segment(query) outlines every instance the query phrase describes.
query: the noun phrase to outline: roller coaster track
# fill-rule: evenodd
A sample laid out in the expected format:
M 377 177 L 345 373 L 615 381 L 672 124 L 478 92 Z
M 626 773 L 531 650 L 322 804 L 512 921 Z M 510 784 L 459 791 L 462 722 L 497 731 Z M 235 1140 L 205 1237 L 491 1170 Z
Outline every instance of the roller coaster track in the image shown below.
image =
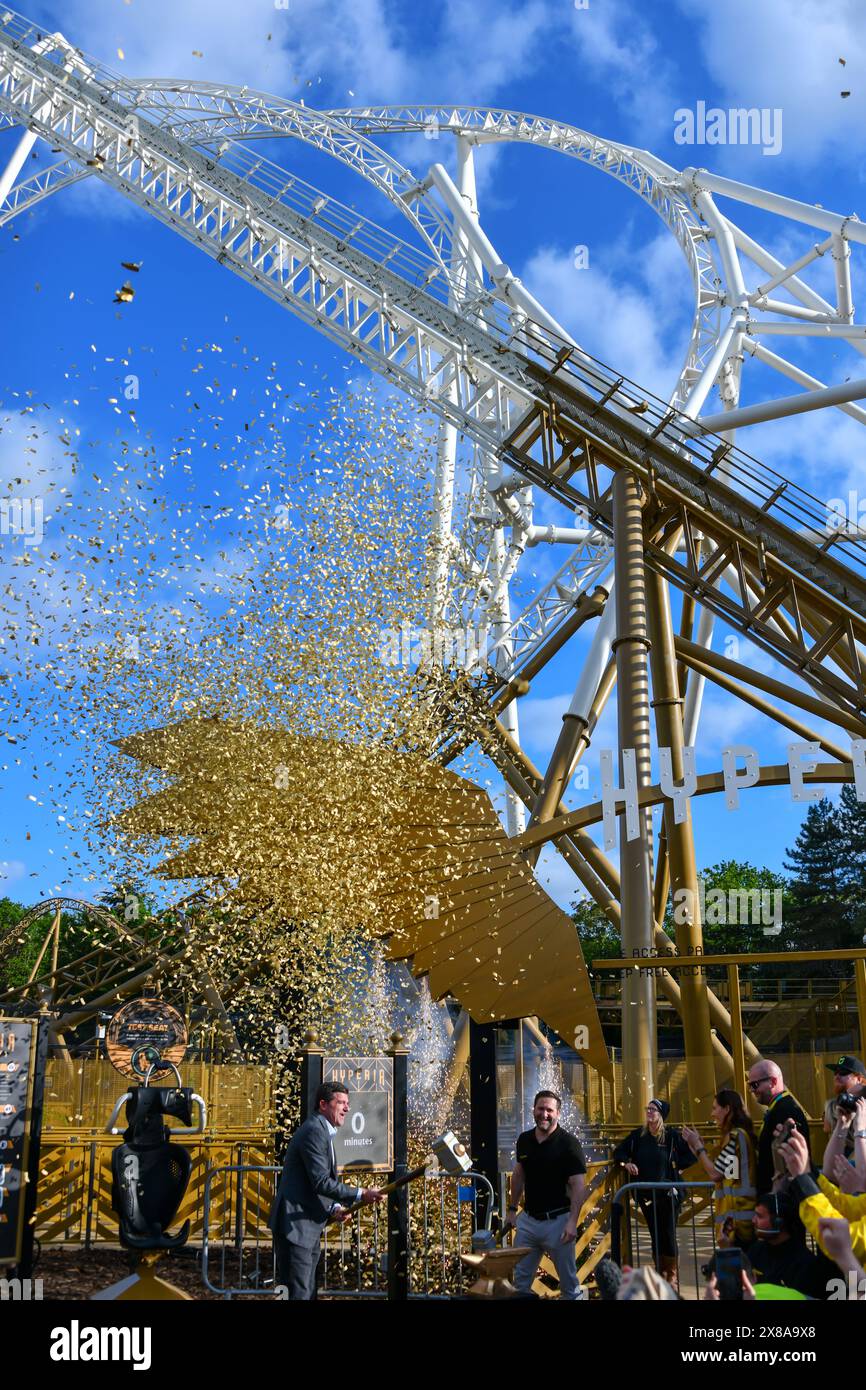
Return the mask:
M 62 47 L 39 53 L 11 33 L 9 20 L 0 33 L 0 112 L 49 141 L 80 168 L 90 171 L 431 409 L 501 461 L 504 494 L 530 481 L 569 505 L 583 507 L 600 531 L 611 532 L 610 476 L 623 468 L 639 477 L 654 518 L 655 537 L 647 552 L 648 563 L 822 690 L 828 701 L 859 717 L 866 707 L 862 649 L 866 603 L 866 539 L 845 529 L 828 530 L 821 503 L 783 477 L 654 400 L 639 422 L 628 411 L 647 394 L 567 344 L 559 346 L 527 319 L 517 330 L 500 320 L 479 324 L 449 304 L 442 259 L 413 247 L 309 186 L 248 155 L 235 170 L 197 150 L 132 110 L 136 84 L 109 90 L 89 64 L 77 71 Z M 732 566 L 740 592 L 722 592 L 717 581 Z M 668 553 L 666 543 L 675 532 L 684 538 L 684 557 Z

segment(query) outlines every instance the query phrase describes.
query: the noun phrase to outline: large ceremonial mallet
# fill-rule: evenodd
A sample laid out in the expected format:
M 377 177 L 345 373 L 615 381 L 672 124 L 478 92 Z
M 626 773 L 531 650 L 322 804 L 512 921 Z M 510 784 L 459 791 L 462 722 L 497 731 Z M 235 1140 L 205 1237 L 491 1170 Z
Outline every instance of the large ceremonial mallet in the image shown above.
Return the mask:
M 460 1175 L 471 1169 L 471 1160 L 464 1146 L 451 1131 L 447 1131 L 433 1141 L 432 1147 L 421 1164 L 379 1189 L 384 1194 L 390 1193 L 398 1188 L 422 1177 L 435 1165 L 443 1172 Z M 364 1205 L 360 1202 L 356 1202 L 344 1210 L 354 1213 Z

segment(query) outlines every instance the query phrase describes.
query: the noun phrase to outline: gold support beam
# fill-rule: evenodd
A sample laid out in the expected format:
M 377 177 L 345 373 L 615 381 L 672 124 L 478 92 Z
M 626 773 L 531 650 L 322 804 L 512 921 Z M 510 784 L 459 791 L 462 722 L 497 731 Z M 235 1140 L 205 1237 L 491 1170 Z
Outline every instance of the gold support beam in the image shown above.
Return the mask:
M 521 668 L 519 674 L 511 679 L 498 694 L 492 703 L 492 712 L 498 716 L 513 699 L 528 692 L 530 682 L 575 633 L 590 619 L 602 616 L 609 592 L 600 585 L 592 593 L 581 595 L 572 611 L 562 624 L 532 654 Z
M 647 657 L 650 644 L 647 629 L 643 523 L 639 486 L 633 475 L 623 470 L 615 475 L 612 486 L 615 571 L 616 635 L 612 647 L 616 658 L 618 735 L 621 785 L 625 785 L 623 760 L 625 750 L 634 750 L 637 784 L 640 789 L 651 784 L 650 708 Z M 622 996 L 623 1116 L 625 1123 L 639 1123 L 655 1086 L 656 1021 L 654 977 L 634 970 L 623 979 Z M 648 810 L 638 810 L 639 835 L 628 839 L 626 811 L 619 816 L 622 935 L 623 952 L 635 955 L 650 954 L 654 939 L 653 894 L 651 856 L 651 822 Z
M 604 671 L 586 718 L 568 713 L 564 714 L 562 728 L 532 809 L 529 825 L 546 821 L 557 813 L 562 798 L 565 794 L 574 767 L 589 746 L 592 733 L 612 691 L 616 678 L 616 659 L 611 659 Z M 526 852 L 526 861 L 534 866 L 540 853 L 540 848 Z
M 862 958 L 855 959 L 855 982 L 858 1013 L 860 1056 L 866 1046 L 866 959 Z
M 739 1092 L 741 1096 L 747 1099 L 745 1062 L 739 975 L 739 970 L 737 964 L 732 964 L 727 967 L 730 1016 L 732 1030 L 731 1037 L 733 1053 L 733 1088 Z
M 579 830 L 554 840 L 555 846 L 594 900 L 617 930 L 621 930 L 620 878 L 616 869 L 586 831 Z M 487 732 L 480 744 L 527 807 L 531 805 L 541 781 L 540 772 L 504 727 L 497 722 L 493 733 Z M 713 991 L 708 990 L 711 1027 L 727 1037 L 732 1035 L 731 1017 Z M 656 977 L 657 985 L 682 1019 L 681 989 L 672 975 L 663 970 Z M 675 946 L 658 922 L 663 917 L 664 901 L 656 917 L 654 943 L 658 952 L 676 954 Z M 714 1031 L 712 1037 L 713 1052 L 719 1062 L 721 1074 L 728 1075 L 732 1065 L 731 1056 Z M 744 1040 L 746 1055 L 750 1064 L 759 1059 L 759 1052 L 748 1040 Z M 556 814 L 568 814 L 562 804 Z
M 866 732 L 866 723 L 855 714 L 802 691 L 702 646 L 678 637 L 675 644 L 678 656 L 690 665 L 698 663 L 724 673 L 829 722 L 846 729 L 856 737 L 862 737 Z
M 809 741 L 817 741 L 822 748 L 838 761 L 845 761 L 848 755 L 838 744 L 814 731 L 795 717 L 783 711 L 717 668 L 690 654 L 683 656 L 683 661 L 696 672 L 799 735 Z
M 553 842 L 564 834 L 573 835 L 577 829 L 584 829 L 603 820 L 603 805 L 601 801 L 585 805 L 577 810 L 558 815 L 547 823 L 530 827 L 512 840 L 516 848 L 525 850 L 539 843 Z M 812 772 L 803 772 L 803 780 L 806 785 L 840 784 L 853 782 L 852 764 L 848 762 L 821 763 Z M 787 764 L 761 766 L 755 787 L 772 787 L 790 785 L 790 772 Z M 724 774 L 720 771 L 698 775 L 695 796 L 704 796 L 724 790 Z M 638 799 L 640 807 L 645 809 L 664 804 L 666 798 L 658 784 L 639 788 Z
M 813 963 L 833 961 L 866 961 L 866 947 L 848 949 L 834 949 L 822 951 L 803 951 L 705 954 L 699 957 L 672 955 L 659 955 L 636 962 L 634 958 L 598 958 L 594 963 L 594 970 L 616 970 L 662 966 L 670 969 L 724 965 L 749 965 L 781 963 Z
M 681 699 L 674 650 L 674 639 L 668 591 L 664 580 L 654 571 L 646 571 L 646 589 L 651 645 L 650 651 L 657 739 L 659 746 L 670 748 L 671 771 L 675 784 L 681 783 L 684 775 L 684 742 Z M 702 955 L 703 943 L 691 811 L 687 802 L 684 820 L 676 821 L 673 802 L 667 799 L 663 811 L 667 851 L 672 886 L 675 893 L 686 893 L 686 913 L 677 914 L 683 921 L 676 920 L 676 945 L 679 954 Z M 697 1120 L 708 1121 L 715 1088 L 715 1076 L 710 1038 L 710 1019 L 705 975 L 698 975 L 682 980 L 683 1027 L 690 1100 Z
M 37 958 L 28 978 L 27 987 L 31 985 L 36 978 L 38 971 L 49 945 L 54 940 L 56 927 L 60 916 L 57 912 L 44 939 Z M 56 972 L 57 966 L 56 953 L 53 951 L 52 966 L 52 977 Z

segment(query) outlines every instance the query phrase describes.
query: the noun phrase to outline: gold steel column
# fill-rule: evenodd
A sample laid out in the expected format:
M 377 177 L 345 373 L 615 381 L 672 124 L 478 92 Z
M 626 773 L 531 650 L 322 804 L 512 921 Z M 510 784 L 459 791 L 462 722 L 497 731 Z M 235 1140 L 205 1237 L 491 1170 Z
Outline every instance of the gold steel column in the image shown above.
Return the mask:
M 552 819 L 566 791 L 573 761 L 578 745 L 588 728 L 588 721 L 577 715 L 566 713 L 563 717 L 563 722 L 529 821 L 530 825 Z M 526 852 L 526 861 L 534 867 L 542 849 L 540 845 Z
M 854 969 L 859 1027 L 860 1057 L 866 1045 L 866 960 L 857 958 L 854 962 Z
M 646 578 L 647 604 L 652 642 L 651 659 L 655 719 L 658 747 L 670 749 L 673 782 L 682 782 L 684 742 L 681 699 L 668 590 L 661 576 L 647 571 Z M 708 1120 L 715 1091 L 715 1077 L 706 976 L 696 967 L 694 976 L 687 971 L 681 972 L 683 1034 L 689 1089 L 689 1105 L 696 1120 Z M 686 806 L 685 819 L 675 823 L 673 802 L 666 798 L 663 811 L 671 884 L 674 894 L 685 891 L 685 921 L 675 923 L 675 937 L 678 955 L 703 955 L 703 946 L 697 875 L 690 804 Z
M 647 630 L 642 512 L 637 481 L 626 469 L 615 473 L 612 485 L 615 573 L 616 635 L 612 647 L 616 658 L 618 734 L 620 757 L 620 782 L 623 786 L 623 749 L 634 749 L 638 787 L 651 785 L 650 714 L 647 656 L 650 645 Z M 623 1123 L 639 1124 L 654 1088 L 656 1033 L 655 985 L 653 975 L 636 970 L 626 971 L 622 991 L 622 1054 L 623 1076 L 622 1113 Z M 620 814 L 620 860 L 623 957 L 654 954 L 653 890 L 651 856 L 651 818 L 648 810 L 639 811 L 640 834 L 632 840 L 627 839 L 625 811 Z
M 554 817 L 566 792 L 573 767 L 589 746 L 591 734 L 613 688 L 616 673 L 615 662 L 611 659 L 603 673 L 586 718 L 569 712 L 564 715 L 562 727 L 530 816 L 529 825 L 546 822 Z M 526 852 L 527 862 L 534 866 L 541 851 L 541 845 Z
M 739 965 L 733 964 L 727 967 L 729 994 L 729 1010 L 731 1021 L 731 1037 L 734 1073 L 733 1078 L 733 1088 L 745 1099 L 748 1109 L 748 1096 L 746 1085 L 745 1055 L 740 992 Z

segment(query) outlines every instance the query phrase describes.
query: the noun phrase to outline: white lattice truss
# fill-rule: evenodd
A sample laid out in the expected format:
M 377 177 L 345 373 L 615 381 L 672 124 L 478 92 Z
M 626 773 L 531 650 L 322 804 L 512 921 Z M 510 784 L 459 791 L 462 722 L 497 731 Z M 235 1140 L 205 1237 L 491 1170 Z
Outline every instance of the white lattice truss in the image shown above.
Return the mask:
M 709 647 L 713 614 L 721 614 L 856 721 L 864 708 L 860 627 L 866 548 L 858 531 L 847 524 L 827 533 L 823 507 L 791 482 L 733 448 L 733 427 L 828 405 L 866 424 L 863 381 L 831 389 L 764 344 L 775 335 L 841 339 L 866 352 L 866 327 L 854 322 L 850 245 L 866 241 L 860 222 L 694 169 L 678 171 L 644 151 L 607 141 L 560 122 L 508 111 L 463 107 L 389 107 L 323 112 L 249 89 L 199 82 L 130 79 L 117 75 L 66 42 L 7 10 L 0 18 L 0 119 L 25 131 L 0 180 L 0 225 L 85 177 L 107 183 L 440 416 L 441 432 L 436 491 L 438 572 L 431 576 L 431 621 L 489 626 L 500 688 L 535 660 L 595 585 L 611 586 L 610 506 L 605 489 L 590 479 L 592 442 L 683 497 L 684 561 L 661 549 L 647 559 L 699 600 L 706 619 L 697 642 Z M 587 355 L 510 271 L 483 232 L 475 201 L 473 149 L 482 143 L 526 143 L 570 156 L 616 179 L 650 206 L 677 239 L 694 280 L 694 316 L 686 359 L 666 406 Z M 406 217 L 416 242 L 404 241 L 255 151 L 255 140 L 291 137 L 327 154 L 369 182 Z M 786 266 L 718 210 L 715 193 L 821 231 L 821 239 Z M 374 138 L 402 132 L 424 132 L 435 155 L 452 137 L 457 147 L 457 184 L 438 161 L 419 178 L 391 157 Z M 509 595 L 528 549 L 548 540 L 567 556 L 552 580 L 512 619 Z M 800 393 L 739 410 L 742 369 L 754 359 L 797 384 Z M 790 598 L 777 596 L 782 574 L 797 607 L 797 584 L 809 584 L 836 605 L 822 629 L 790 618 Z M 696 548 L 689 542 L 691 505 L 708 508 L 738 537 L 758 537 L 755 563 L 702 524 Z M 578 512 L 577 525 L 540 527 L 533 523 L 533 485 Z M 800 273 L 826 253 L 833 259 L 837 302 L 830 303 Z M 590 652 L 584 692 L 595 692 L 610 651 L 608 630 Z M 61 157 L 27 176 L 24 163 L 38 139 Z M 699 712 L 703 675 L 695 675 L 685 719 L 692 737 Z M 552 463 L 565 419 L 581 439 Z M 471 451 L 468 484 L 457 488 L 459 441 Z M 701 415 L 712 389 L 718 388 L 724 411 Z M 522 828 L 522 807 L 511 799 L 511 833 Z M 505 725 L 518 738 L 515 705 L 509 705 Z

